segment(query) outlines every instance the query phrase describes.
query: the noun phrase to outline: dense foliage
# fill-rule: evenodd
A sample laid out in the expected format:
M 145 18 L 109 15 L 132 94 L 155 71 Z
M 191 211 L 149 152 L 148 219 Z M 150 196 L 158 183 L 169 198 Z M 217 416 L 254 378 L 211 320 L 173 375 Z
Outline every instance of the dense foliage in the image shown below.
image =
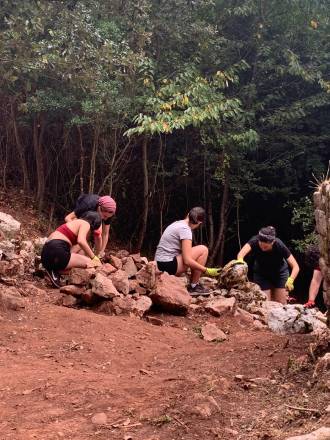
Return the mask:
M 300 246 L 306 232 L 306 199 L 313 190 L 313 179 L 326 173 L 330 156 L 330 11 L 326 0 L 115 0 L 108 2 L 97 0 L 2 0 L 0 7 L 0 146 L 3 186 L 13 183 L 36 197 L 39 209 L 54 212 L 61 217 L 69 209 L 80 192 L 110 193 L 116 198 L 119 207 L 115 231 L 118 238 L 136 247 L 152 252 L 163 228 L 170 222 L 183 217 L 190 206 L 201 205 L 207 209 L 208 221 L 198 238 L 209 244 L 212 260 L 216 262 L 235 255 L 240 244 L 265 224 L 274 224 L 285 241 L 294 239 Z

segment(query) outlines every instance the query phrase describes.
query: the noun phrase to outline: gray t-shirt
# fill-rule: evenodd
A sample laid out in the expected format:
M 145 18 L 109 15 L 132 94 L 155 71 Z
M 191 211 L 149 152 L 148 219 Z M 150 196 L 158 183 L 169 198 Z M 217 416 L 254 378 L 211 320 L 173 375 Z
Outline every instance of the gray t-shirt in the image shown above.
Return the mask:
M 157 247 L 155 256 L 155 260 L 161 262 L 167 262 L 171 261 L 178 255 L 182 254 L 181 244 L 181 240 L 187 239 L 192 241 L 192 231 L 191 229 L 184 220 L 174 222 L 167 227 L 162 235 L 159 243 Z

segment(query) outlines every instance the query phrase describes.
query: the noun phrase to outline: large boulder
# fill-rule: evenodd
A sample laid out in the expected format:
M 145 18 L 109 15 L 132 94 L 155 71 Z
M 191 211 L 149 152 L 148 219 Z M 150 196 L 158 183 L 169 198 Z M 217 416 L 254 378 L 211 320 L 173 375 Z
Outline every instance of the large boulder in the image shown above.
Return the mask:
M 248 266 L 245 264 L 237 263 L 236 260 L 232 260 L 224 266 L 220 274 L 219 281 L 219 286 L 228 289 L 234 288 L 241 289 L 245 289 L 248 282 L 247 273 L 248 275 Z
M 156 286 L 154 291 L 149 295 L 153 303 L 154 304 L 161 307 L 165 311 L 176 314 L 187 314 L 189 306 L 191 302 L 191 298 L 187 290 L 183 284 L 181 279 L 165 272 L 158 277 Z
M 20 228 L 21 224 L 12 217 L 12 216 L 2 212 L 0 212 L 0 238 L 3 239 L 9 239 L 16 238 L 20 232 Z
M 317 311 L 314 309 L 308 309 L 299 304 L 293 305 L 283 305 L 279 303 L 271 301 L 267 301 L 263 304 L 266 311 L 266 319 L 268 327 L 274 332 L 279 334 L 302 333 L 310 333 L 315 330 L 325 328 L 326 325 L 316 317 Z

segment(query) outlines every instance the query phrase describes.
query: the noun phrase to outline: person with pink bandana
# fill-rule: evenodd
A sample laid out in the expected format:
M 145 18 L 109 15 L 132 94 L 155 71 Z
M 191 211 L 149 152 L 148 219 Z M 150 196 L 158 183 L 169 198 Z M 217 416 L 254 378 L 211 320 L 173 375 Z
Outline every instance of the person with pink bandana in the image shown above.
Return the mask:
M 80 217 L 88 211 L 94 211 L 98 212 L 102 220 L 102 224 L 98 230 L 94 231 L 95 253 L 99 258 L 103 257 L 109 238 L 111 218 L 116 214 L 116 202 L 111 196 L 100 196 L 96 194 L 82 194 L 77 200 L 74 210 L 65 217 L 65 222 L 69 222 Z

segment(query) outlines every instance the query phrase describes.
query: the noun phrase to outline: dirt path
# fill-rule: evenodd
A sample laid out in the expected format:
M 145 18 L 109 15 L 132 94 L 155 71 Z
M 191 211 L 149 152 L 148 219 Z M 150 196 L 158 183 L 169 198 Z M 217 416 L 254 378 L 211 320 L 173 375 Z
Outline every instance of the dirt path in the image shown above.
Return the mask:
M 296 358 L 307 352 L 310 336 L 279 337 L 267 331 L 256 331 L 232 318 L 220 319 L 204 316 L 180 317 L 162 316 L 165 326 L 156 326 L 136 318 L 103 316 L 87 310 L 74 310 L 50 304 L 51 294 L 49 290 L 45 298 L 28 298 L 29 306 L 25 310 L 3 318 L 0 322 L 0 439 L 97 439 L 146 440 L 197 439 L 284 439 L 288 433 L 306 432 L 307 426 L 313 429 L 323 423 L 312 414 L 293 411 L 284 404 L 316 406 L 322 412 L 326 406 L 326 393 L 307 386 L 308 370 L 304 372 Z M 200 326 L 206 321 L 217 323 L 229 336 L 228 341 L 221 343 L 207 343 L 199 337 Z M 100 412 L 106 414 L 106 427 L 93 423 L 91 418 Z

